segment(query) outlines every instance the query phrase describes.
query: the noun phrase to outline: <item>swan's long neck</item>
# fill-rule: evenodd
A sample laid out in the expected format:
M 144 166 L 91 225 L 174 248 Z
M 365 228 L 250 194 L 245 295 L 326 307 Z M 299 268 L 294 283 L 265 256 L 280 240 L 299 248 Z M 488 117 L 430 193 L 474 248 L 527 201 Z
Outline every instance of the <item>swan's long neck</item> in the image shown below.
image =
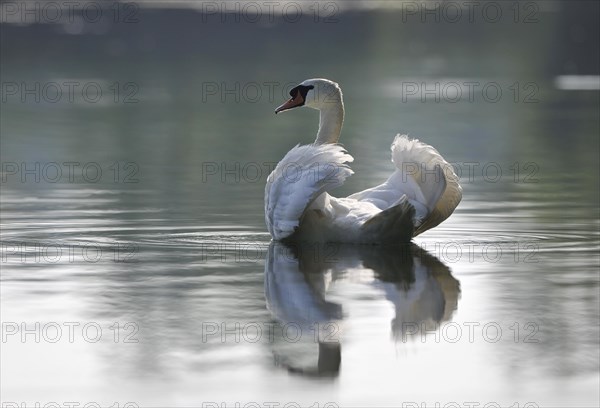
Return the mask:
M 341 98 L 338 100 L 326 102 L 320 110 L 320 121 L 319 128 L 315 142 L 315 144 L 337 143 L 339 139 L 343 123 L 344 115 L 344 107 Z

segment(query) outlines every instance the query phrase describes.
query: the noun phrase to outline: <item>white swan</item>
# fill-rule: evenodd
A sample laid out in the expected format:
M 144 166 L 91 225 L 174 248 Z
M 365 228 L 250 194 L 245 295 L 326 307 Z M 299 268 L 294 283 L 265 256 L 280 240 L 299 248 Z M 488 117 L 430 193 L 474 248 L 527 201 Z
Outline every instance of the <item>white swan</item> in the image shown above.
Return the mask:
M 462 189 L 452 168 L 434 148 L 415 139 L 410 141 L 406 135 L 397 135 L 392 145 L 392 160 L 396 168 L 392 174 L 383 184 L 351 195 L 345 198 L 336 198 L 328 194 L 332 189 L 341 185 L 353 172 L 347 165 L 354 160 L 338 143 L 344 116 L 344 109 L 341 91 L 337 83 L 324 79 L 309 79 L 290 90 L 291 99 L 276 109 L 275 113 L 302 106 L 306 106 L 320 111 L 319 129 L 314 144 L 293 147 L 278 164 L 268 178 L 265 190 L 265 218 L 268 229 L 274 240 L 290 240 L 314 242 L 335 242 L 392 244 L 409 242 L 411 238 L 437 225 L 450 216 L 462 198 Z

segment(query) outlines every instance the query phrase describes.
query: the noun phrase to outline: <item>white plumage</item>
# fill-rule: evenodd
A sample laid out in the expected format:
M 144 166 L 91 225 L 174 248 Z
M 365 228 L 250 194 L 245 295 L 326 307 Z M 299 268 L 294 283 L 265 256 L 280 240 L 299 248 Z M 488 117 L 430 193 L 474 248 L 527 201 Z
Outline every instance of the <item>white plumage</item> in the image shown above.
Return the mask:
M 391 176 L 381 185 L 353 194 L 345 198 L 335 198 L 328 193 L 342 184 L 353 172 L 347 164 L 354 160 L 337 142 L 342 126 L 344 113 L 342 95 L 337 84 L 325 79 L 306 80 L 290 92 L 293 98 L 275 112 L 305 105 L 321 111 L 319 131 L 315 144 L 293 147 L 279 163 L 268 178 L 265 193 L 265 218 L 268 229 L 275 240 L 289 239 L 314 242 L 381 243 L 402 243 L 442 222 L 452 213 L 462 198 L 462 190 L 452 168 L 434 148 L 415 139 L 411 140 L 406 135 L 397 135 L 392 145 L 392 161 L 396 167 Z
M 290 236 L 299 226 L 301 218 L 305 211 L 313 202 L 320 195 L 343 184 L 345 179 L 354 172 L 346 164 L 354 160 L 341 146 L 332 144 L 312 145 L 297 146 L 291 149 L 268 177 L 265 195 L 266 222 L 270 233 L 275 239 L 280 240 Z

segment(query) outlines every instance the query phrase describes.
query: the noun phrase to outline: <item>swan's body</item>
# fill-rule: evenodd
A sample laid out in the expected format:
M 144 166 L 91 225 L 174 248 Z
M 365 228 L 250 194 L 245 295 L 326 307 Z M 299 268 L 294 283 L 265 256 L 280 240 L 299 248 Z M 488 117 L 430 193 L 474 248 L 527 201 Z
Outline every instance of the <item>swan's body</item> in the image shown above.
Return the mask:
M 293 147 L 278 164 L 268 178 L 265 193 L 265 216 L 268 229 L 274 239 L 316 242 L 379 243 L 406 243 L 413 237 L 437 225 L 452 213 L 462 198 L 462 190 L 452 168 L 434 148 L 415 139 L 410 141 L 407 136 L 397 135 L 392 145 L 392 160 L 396 168 L 390 177 L 381 185 L 341 198 L 332 197 L 328 192 L 341 185 L 353 172 L 348 165 L 354 159 L 337 143 L 342 128 L 344 113 L 341 91 L 336 83 L 323 79 L 306 80 L 290 92 L 292 99 L 277 109 L 275 113 L 304 105 L 320 110 L 320 124 L 315 144 Z

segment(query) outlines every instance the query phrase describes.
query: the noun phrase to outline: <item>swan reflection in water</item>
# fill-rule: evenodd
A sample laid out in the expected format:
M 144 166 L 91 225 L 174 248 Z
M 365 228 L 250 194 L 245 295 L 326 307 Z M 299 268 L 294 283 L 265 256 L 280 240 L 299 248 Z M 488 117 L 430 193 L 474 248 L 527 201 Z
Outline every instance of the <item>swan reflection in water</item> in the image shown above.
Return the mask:
M 389 248 L 384 247 L 336 244 L 288 245 L 273 241 L 269 247 L 265 267 L 265 294 L 268 308 L 279 330 L 273 330 L 273 351 L 276 365 L 287 368 L 290 372 L 319 377 L 335 377 L 339 372 L 341 361 L 341 348 L 343 333 L 344 310 L 342 304 L 328 300 L 326 295 L 330 286 L 336 282 L 348 279 L 369 285 L 384 298 L 393 304 L 396 313 L 390 324 L 393 338 L 405 340 L 436 329 L 440 323 L 449 320 L 456 309 L 460 292 L 459 282 L 452 276 L 450 269 L 435 257 L 414 244 Z M 343 295 L 335 297 L 343 302 Z M 369 275 L 373 279 L 363 279 Z

